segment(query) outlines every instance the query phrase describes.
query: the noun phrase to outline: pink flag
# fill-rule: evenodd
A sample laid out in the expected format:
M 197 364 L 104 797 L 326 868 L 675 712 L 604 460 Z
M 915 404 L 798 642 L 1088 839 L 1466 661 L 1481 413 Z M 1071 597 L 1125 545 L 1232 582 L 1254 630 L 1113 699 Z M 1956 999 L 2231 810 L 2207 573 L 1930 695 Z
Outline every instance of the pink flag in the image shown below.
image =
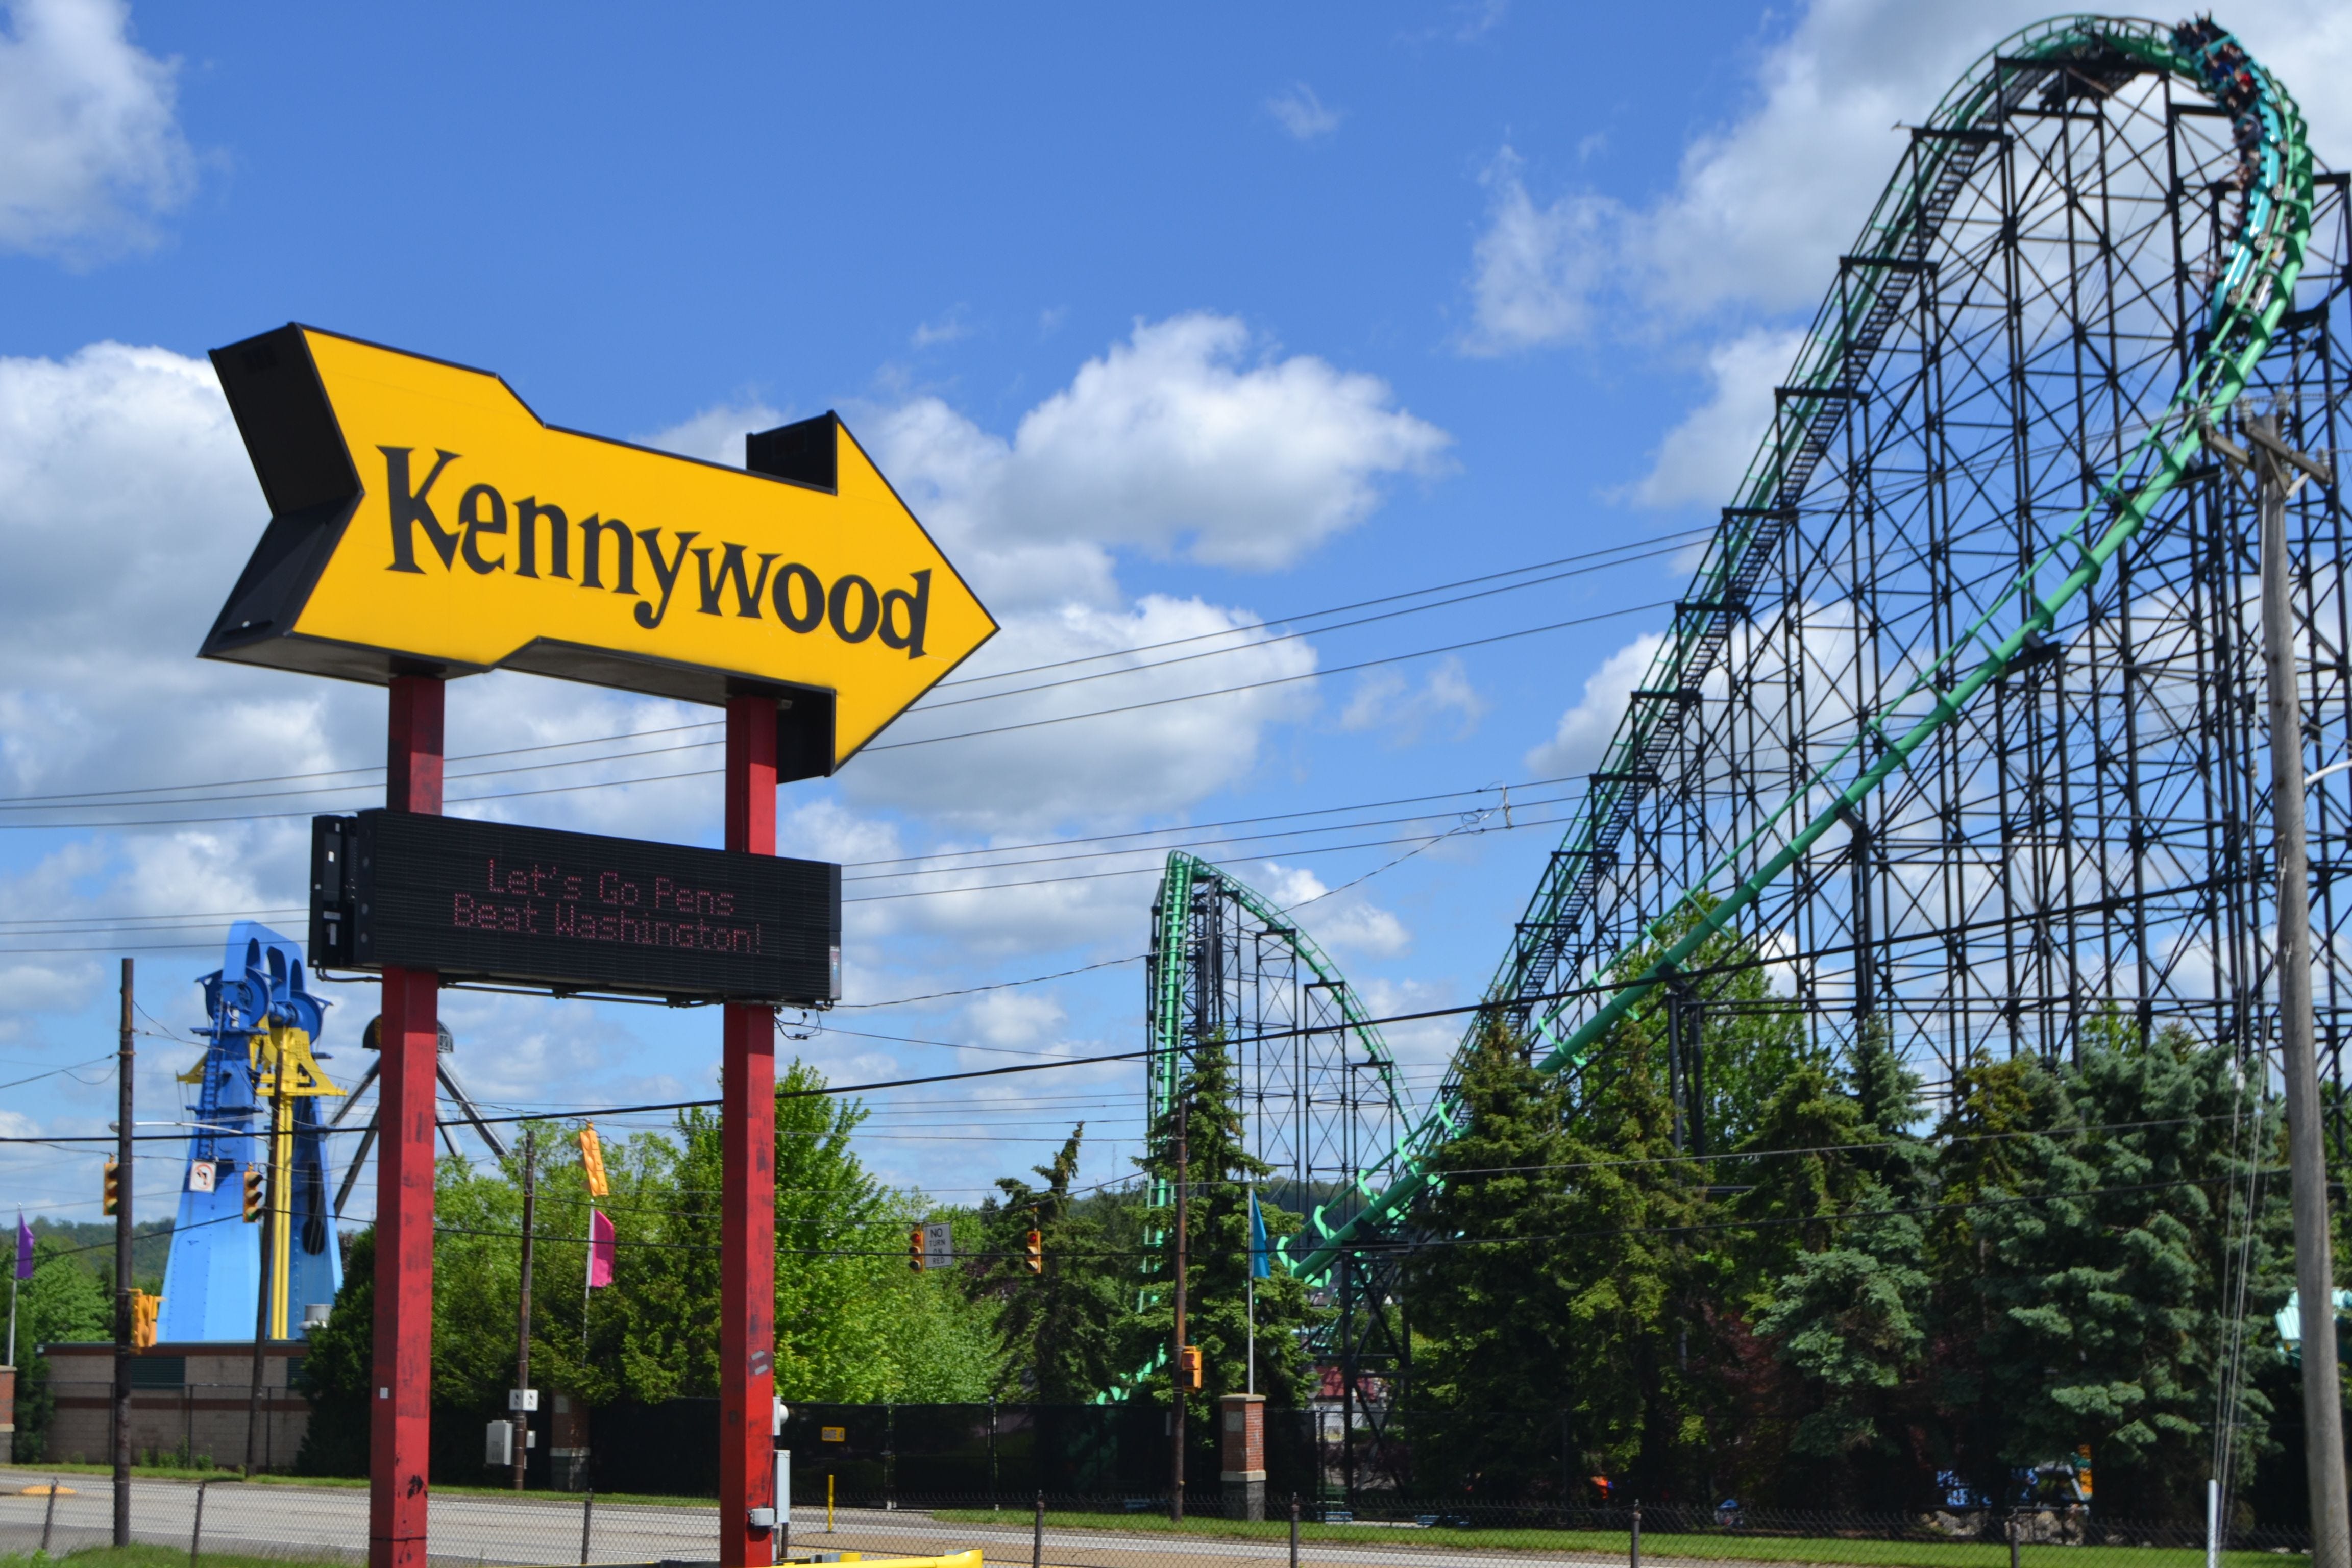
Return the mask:
M 614 1279 L 615 1247 L 615 1230 L 610 1219 L 600 1212 L 592 1209 L 587 1285 L 590 1289 L 610 1286 Z

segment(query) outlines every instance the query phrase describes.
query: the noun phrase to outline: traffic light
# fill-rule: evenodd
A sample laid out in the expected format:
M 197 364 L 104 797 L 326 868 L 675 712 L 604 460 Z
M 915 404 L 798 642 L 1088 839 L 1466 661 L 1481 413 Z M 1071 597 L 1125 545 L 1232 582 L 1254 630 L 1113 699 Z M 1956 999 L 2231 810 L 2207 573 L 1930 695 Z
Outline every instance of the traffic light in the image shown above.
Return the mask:
M 243 1218 L 247 1223 L 257 1223 L 263 1216 L 265 1204 L 264 1173 L 257 1164 L 247 1163 L 244 1171 Z
M 915 1272 L 919 1273 L 925 1270 L 926 1261 L 925 1233 L 920 1226 L 913 1227 L 910 1236 L 909 1267 Z
M 1026 1233 L 1024 1247 L 1024 1267 L 1031 1275 L 1043 1275 L 1042 1237 L 1040 1231 L 1033 1228 Z
M 105 1163 L 103 1188 L 102 1213 L 108 1215 L 114 1215 L 119 1212 L 121 1191 L 121 1176 L 117 1161 L 109 1160 Z
M 161 1296 L 133 1289 L 131 1298 L 132 1312 L 132 1346 L 134 1350 L 144 1350 L 152 1347 L 156 1341 Z
M 1186 1345 L 1180 1348 L 1175 1373 L 1175 1387 L 1179 1392 L 1197 1393 L 1203 1389 L 1203 1379 L 1202 1352 L 1198 1345 Z

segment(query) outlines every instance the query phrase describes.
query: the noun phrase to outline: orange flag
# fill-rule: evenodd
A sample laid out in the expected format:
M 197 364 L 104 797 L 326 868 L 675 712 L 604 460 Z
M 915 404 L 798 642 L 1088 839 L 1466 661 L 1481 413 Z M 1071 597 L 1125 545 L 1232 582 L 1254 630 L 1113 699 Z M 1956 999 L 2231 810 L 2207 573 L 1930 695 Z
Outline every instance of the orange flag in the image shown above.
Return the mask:
M 600 1140 L 592 1123 L 584 1124 L 579 1134 L 579 1140 L 584 1174 L 590 1196 L 602 1198 L 608 1195 L 608 1184 Z

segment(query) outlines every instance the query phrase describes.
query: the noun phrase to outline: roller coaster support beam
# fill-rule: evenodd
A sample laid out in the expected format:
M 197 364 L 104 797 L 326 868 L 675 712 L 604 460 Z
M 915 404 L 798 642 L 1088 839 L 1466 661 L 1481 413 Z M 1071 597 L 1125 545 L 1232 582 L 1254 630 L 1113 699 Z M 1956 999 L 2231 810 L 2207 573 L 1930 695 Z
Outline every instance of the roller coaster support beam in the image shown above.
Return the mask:
M 2330 483 L 2329 468 L 2287 446 L 2273 416 L 2246 421 L 2247 450 L 2206 431 L 2208 445 L 2243 476 L 2250 469 L 2257 486 L 2262 621 L 2273 792 L 2273 825 L 2278 879 L 2276 963 L 2282 1064 L 2289 1137 L 2289 1152 L 2314 1568 L 2352 1568 L 2352 1510 L 2348 1510 L 2334 1304 L 2335 1291 L 2320 1091 L 2316 1070 L 2305 821 L 2305 778 L 2284 503 L 2307 477 Z

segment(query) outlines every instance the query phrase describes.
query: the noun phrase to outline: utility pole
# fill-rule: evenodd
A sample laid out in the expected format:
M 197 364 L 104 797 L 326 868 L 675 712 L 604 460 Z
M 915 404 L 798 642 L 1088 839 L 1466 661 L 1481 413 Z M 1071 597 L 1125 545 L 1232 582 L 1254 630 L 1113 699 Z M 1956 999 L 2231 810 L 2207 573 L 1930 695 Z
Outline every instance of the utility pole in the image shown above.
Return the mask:
M 112 1541 L 117 1547 L 131 1544 L 130 1480 L 131 1446 L 130 1430 L 133 1312 L 132 1304 L 134 1053 L 133 1043 L 134 977 L 133 959 L 121 959 L 118 1070 L 117 1179 L 114 1342 Z
M 267 1151 L 267 1183 L 261 1225 L 256 1321 L 248 1398 L 248 1421 L 243 1472 L 248 1479 L 257 1472 L 264 1383 L 265 1350 L 270 1336 L 275 1292 L 277 1214 L 279 1201 L 277 1127 L 284 1062 L 265 1047 L 268 1099 L 268 1134 L 252 1142 Z
M 520 1257 L 516 1388 L 523 1392 L 515 1402 L 518 1407 L 514 1414 L 515 1436 L 512 1456 L 512 1488 L 518 1491 L 525 1490 L 529 1423 L 527 1411 L 530 1368 L 535 1213 L 535 1130 L 526 1129 L 522 1160 L 522 1227 Z
M 2352 1515 L 2348 1515 L 2335 1315 L 2332 1247 L 2315 1041 L 2305 825 L 2305 781 L 2284 512 L 2285 502 L 2306 478 L 2332 485 L 2331 468 L 2288 447 L 2273 414 L 2241 419 L 2248 447 L 2238 448 L 2207 426 L 2205 442 L 2242 475 L 2252 471 L 2258 505 L 2261 603 L 2273 792 L 2273 826 L 2278 875 L 2276 966 L 2282 1066 L 2287 1117 L 2306 1444 L 2306 1471 L 2313 1536 L 2312 1568 L 2352 1568 Z
M 1180 1080 L 1176 1110 L 1175 1158 L 1175 1213 L 1172 1336 L 1170 1361 L 1171 1399 L 1171 1521 L 1181 1525 L 1183 1520 L 1185 1475 L 1184 1456 L 1186 1405 L 1184 1351 L 1186 1340 L 1189 1160 L 1187 1144 L 1189 1086 Z

